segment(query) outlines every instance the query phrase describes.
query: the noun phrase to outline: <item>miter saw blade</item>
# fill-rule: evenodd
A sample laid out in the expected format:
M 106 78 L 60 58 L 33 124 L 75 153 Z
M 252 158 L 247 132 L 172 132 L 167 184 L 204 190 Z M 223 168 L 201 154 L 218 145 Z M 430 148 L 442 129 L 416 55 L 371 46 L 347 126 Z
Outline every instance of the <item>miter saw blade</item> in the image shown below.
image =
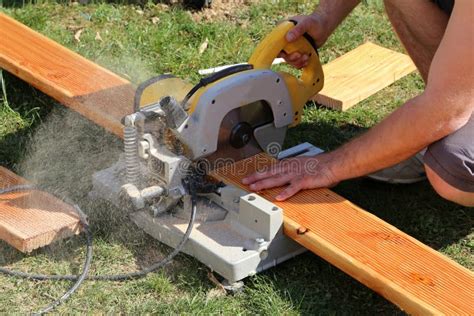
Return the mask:
M 252 156 L 263 151 L 254 136 L 253 130 L 260 126 L 273 122 L 273 115 L 270 107 L 264 101 L 259 101 L 235 109 L 229 112 L 223 119 L 219 130 L 217 151 L 205 158 L 215 166 L 219 166 L 219 160 L 226 163 L 229 161 L 238 161 Z

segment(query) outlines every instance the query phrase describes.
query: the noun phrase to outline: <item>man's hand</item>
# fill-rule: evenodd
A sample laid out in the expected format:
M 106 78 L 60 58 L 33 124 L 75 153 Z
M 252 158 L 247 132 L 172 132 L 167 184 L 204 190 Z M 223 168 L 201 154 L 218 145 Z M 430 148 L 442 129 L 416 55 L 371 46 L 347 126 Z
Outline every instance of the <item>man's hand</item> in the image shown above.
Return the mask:
M 314 39 L 317 46 L 321 47 L 336 28 L 353 9 L 359 4 L 360 0 L 321 0 L 313 14 L 309 15 L 302 15 L 293 17 L 290 19 L 298 22 L 294 29 L 287 34 L 286 38 L 288 42 L 294 42 L 305 33 L 309 34 Z M 290 64 L 297 68 L 302 68 L 306 66 L 310 57 L 297 52 L 289 55 L 281 52 L 280 57 L 284 58 Z
M 327 154 L 321 154 L 314 157 L 303 157 L 287 159 L 283 160 L 276 165 L 272 166 L 269 170 L 262 172 L 257 172 L 250 176 L 242 180 L 243 183 L 249 185 L 251 190 L 256 191 L 290 184 L 275 198 L 279 201 L 285 200 L 294 195 L 301 190 L 306 189 L 329 187 L 336 185 L 339 181 L 333 175 L 325 158 Z
M 286 38 L 288 42 L 293 42 L 297 40 L 306 33 L 310 35 L 314 39 L 317 46 L 319 47 L 323 45 L 327 39 L 329 35 L 326 29 L 325 25 L 325 21 L 323 17 L 317 13 L 314 13 L 310 15 L 302 15 L 293 17 L 290 19 L 298 22 L 296 26 L 292 30 L 287 33 Z M 279 56 L 285 59 L 287 63 L 291 64 L 293 66 L 298 69 L 303 68 L 307 65 L 309 59 L 308 55 L 297 52 L 290 54 L 286 54 L 285 52 L 281 52 Z

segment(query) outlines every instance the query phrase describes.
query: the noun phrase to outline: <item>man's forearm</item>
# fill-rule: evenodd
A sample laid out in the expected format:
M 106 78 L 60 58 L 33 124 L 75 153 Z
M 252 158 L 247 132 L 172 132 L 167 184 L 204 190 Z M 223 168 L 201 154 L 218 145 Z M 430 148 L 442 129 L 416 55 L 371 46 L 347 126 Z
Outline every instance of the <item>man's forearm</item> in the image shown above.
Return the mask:
M 325 28 L 328 35 L 333 33 L 333 32 L 337 27 L 347 16 L 360 2 L 360 0 L 321 0 L 319 4 L 314 13 L 315 13 L 323 17 L 326 24 Z
M 327 154 L 326 157 L 332 174 L 339 180 L 344 180 L 361 176 L 393 165 L 410 157 L 437 140 L 449 134 L 463 126 L 469 118 L 470 114 L 469 109 L 455 117 L 448 115 L 450 107 L 431 106 L 423 95 L 409 101 L 379 124 L 371 129 L 365 134 L 353 140 L 334 151 Z
M 444 36 L 431 64 L 427 85 L 424 93 L 408 102 L 368 132 L 331 153 L 327 154 L 329 167 L 337 179 L 341 180 L 361 176 L 395 164 L 413 155 L 430 144 L 462 127 L 470 118 L 474 110 L 473 91 L 473 78 L 474 60 L 472 56 L 474 49 L 472 38 L 472 32 L 467 31 L 466 25 L 472 24 L 472 1 L 458 1 L 456 5 Z

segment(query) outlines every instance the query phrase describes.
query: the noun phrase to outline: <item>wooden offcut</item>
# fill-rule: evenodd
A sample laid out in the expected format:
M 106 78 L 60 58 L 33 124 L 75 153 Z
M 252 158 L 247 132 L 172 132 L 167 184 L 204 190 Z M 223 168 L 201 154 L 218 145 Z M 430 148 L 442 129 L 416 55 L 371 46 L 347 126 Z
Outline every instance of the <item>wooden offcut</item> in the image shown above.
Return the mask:
M 323 70 L 325 77 L 325 81 L 323 89 L 312 99 L 322 105 L 338 110 L 344 111 L 414 71 L 416 67 L 408 56 L 377 45 L 369 42 L 362 45 L 327 64 L 323 65 Z
M 18 22 L 4 14 L 0 13 L 0 67 L 29 83 L 41 91 L 81 114 L 95 123 L 120 136 L 122 135 L 122 128 L 121 119 L 126 115 L 132 113 L 134 89 L 129 82 L 108 70 L 90 61 L 59 44 Z
M 357 206 L 328 189 L 318 189 L 302 191 L 286 201 L 278 202 L 274 198 L 283 188 L 276 188 L 256 193 L 282 208 L 284 213 L 284 233 L 302 245 L 394 303 L 409 313 L 420 314 L 474 315 L 474 274 L 465 268 L 377 217 Z M 261 168 L 268 167 L 276 161 L 264 154 L 260 154 L 214 171 L 211 175 L 216 179 L 249 191 L 241 182 L 243 178 Z
M 48 193 L 36 190 L 30 190 L 10 193 L 0 194 L 0 239 L 5 241 L 12 246 L 23 252 L 30 252 L 35 249 L 48 245 L 57 240 L 77 234 L 81 231 L 81 227 L 80 220 L 73 207 L 61 201 Z M 27 184 L 27 181 L 7 169 L 0 167 L 0 188 L 8 188 L 12 186 L 23 184 Z

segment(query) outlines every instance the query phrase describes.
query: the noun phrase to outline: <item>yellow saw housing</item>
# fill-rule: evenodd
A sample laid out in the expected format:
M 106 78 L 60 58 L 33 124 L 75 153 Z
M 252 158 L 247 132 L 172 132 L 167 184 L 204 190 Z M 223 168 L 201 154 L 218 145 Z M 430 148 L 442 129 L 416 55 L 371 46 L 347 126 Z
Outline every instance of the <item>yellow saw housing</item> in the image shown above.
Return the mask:
M 282 50 L 288 54 L 298 52 L 309 56 L 308 65 L 302 69 L 301 79 L 285 72 L 278 72 L 283 77 L 291 96 L 293 109 L 295 116 L 295 121 L 291 126 L 299 124 L 305 103 L 322 89 L 324 84 L 324 76 L 317 51 L 305 37 L 301 37 L 296 41 L 291 43 L 286 40 L 286 34 L 296 26 L 292 21 L 285 21 L 279 25 L 261 41 L 250 58 L 248 63 L 254 66 L 254 69 L 270 69 L 273 61 Z
M 324 82 L 324 76 L 317 51 L 305 37 L 301 37 L 296 41 L 291 43 L 286 40 L 286 34 L 295 27 L 295 23 L 291 21 L 284 21 L 278 25 L 259 43 L 248 62 L 255 69 L 270 69 L 275 58 L 283 51 L 289 54 L 296 52 L 308 55 L 309 59 L 307 66 L 303 68 L 300 79 L 286 72 L 278 72 L 284 80 L 291 97 L 294 121 L 290 126 L 294 126 L 300 123 L 304 105 L 311 97 L 315 95 L 323 88 Z M 144 83 L 138 88 L 135 102 L 140 108 L 158 101 L 165 96 L 172 96 L 181 102 L 185 97 L 187 92 L 191 90 L 192 85 L 178 78 L 169 75 L 165 75 L 157 78 L 151 79 Z M 200 97 L 203 93 L 222 80 L 226 80 L 235 75 L 234 74 L 218 80 L 197 90 L 192 96 L 188 108 L 188 114 L 193 114 Z

